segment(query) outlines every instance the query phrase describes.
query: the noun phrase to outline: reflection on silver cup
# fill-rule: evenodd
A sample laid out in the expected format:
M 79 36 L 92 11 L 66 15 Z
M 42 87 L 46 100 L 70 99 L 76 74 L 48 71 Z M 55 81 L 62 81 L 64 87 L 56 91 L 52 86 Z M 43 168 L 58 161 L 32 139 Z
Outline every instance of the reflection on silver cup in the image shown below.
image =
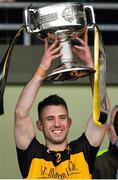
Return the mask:
M 59 3 L 57 4 L 52 4 L 52 5 L 39 8 L 35 9 L 31 8 L 26 9 L 24 13 L 25 13 L 25 19 L 26 29 L 28 33 L 35 33 L 42 39 L 46 37 L 50 40 L 48 41 L 54 41 L 57 37 L 59 40 L 61 46 L 62 44 L 62 48 L 61 51 L 62 55 L 60 59 L 61 63 L 52 73 L 47 76 L 45 80 L 50 81 L 69 81 L 77 79 L 81 77 L 87 76 L 90 74 L 95 72 L 93 68 L 87 67 L 82 65 L 78 65 L 74 60 L 71 48 L 71 40 L 75 38 L 77 36 L 82 34 L 86 28 L 93 28 L 93 24 L 95 23 L 94 12 L 92 6 L 85 6 L 79 3 Z

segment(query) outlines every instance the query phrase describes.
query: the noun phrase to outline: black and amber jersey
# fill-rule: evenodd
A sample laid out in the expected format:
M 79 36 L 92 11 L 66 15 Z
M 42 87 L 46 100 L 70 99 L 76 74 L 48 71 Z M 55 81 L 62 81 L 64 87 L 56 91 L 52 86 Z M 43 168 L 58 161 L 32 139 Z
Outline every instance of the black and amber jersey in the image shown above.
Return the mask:
M 22 175 L 24 178 L 45 179 L 89 179 L 92 177 L 91 175 L 93 171 L 94 164 L 96 155 L 98 151 L 98 148 L 91 146 L 84 133 L 80 138 L 69 143 L 67 148 L 63 151 L 49 151 L 47 147 L 39 143 L 36 138 L 34 138 L 27 149 L 28 150 L 22 150 L 18 148 L 17 147 L 18 160 L 20 168 Z

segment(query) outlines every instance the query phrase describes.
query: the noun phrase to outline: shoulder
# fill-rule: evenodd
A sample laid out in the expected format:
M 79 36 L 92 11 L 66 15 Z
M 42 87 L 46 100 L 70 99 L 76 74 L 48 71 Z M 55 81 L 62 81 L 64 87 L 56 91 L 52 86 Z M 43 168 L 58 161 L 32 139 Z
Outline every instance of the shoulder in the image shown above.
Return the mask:
M 34 137 L 26 150 L 23 150 L 16 147 L 17 153 L 18 161 L 22 176 L 24 177 L 22 178 L 26 178 L 27 177 L 31 162 L 33 158 L 39 157 L 42 153 L 43 150 L 44 152 L 45 146 L 41 144 L 40 144 L 38 140 Z
M 26 155 L 31 154 L 29 155 L 33 154 L 33 155 L 38 153 L 39 152 L 43 149 L 45 148 L 45 146 L 41 144 L 40 143 L 36 138 L 35 136 L 30 143 L 27 149 L 26 150 L 22 150 L 22 149 L 16 147 L 18 155 L 23 155 L 21 156 Z
M 99 148 L 100 147 L 95 147 L 90 144 L 84 132 L 79 138 L 75 140 L 70 142 L 69 147 L 70 145 L 71 149 L 82 151 L 90 150 L 90 149 L 97 153 L 97 152 Z

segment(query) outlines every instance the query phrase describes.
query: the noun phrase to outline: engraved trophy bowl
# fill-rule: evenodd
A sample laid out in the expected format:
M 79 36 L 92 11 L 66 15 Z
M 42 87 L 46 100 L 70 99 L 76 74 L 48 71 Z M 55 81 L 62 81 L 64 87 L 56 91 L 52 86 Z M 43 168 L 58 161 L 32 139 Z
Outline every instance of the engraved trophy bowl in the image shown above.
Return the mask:
M 74 60 L 73 55 L 71 47 L 71 41 L 74 37 L 82 34 L 85 30 L 85 28 L 93 28 L 95 21 L 94 13 L 93 8 L 92 6 L 86 6 L 79 3 L 70 3 L 66 2 L 68 3 L 58 3 L 34 9 L 35 8 L 27 8 L 24 12 L 24 17 L 25 21 L 26 29 L 27 32 L 32 34 L 34 33 L 42 39 L 47 38 L 50 42 L 52 41 L 53 42 L 57 37 L 59 40 L 59 42 L 62 47 L 61 51 L 62 55 L 60 58 L 60 63 L 59 67 L 58 67 L 49 74 L 47 76 L 45 79 L 47 81 L 70 81 L 75 80 L 79 78 L 87 76 L 95 72 L 94 68 L 87 67 L 77 63 Z

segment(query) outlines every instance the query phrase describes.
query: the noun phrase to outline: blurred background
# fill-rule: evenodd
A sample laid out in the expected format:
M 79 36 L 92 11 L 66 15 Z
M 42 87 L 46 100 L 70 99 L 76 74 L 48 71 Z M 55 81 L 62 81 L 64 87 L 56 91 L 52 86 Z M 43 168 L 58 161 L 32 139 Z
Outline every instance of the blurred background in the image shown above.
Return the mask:
M 107 86 L 108 94 L 110 98 L 112 107 L 118 103 L 118 43 L 117 39 L 118 33 L 118 3 L 116 0 L 108 1 L 86 1 L 78 1 L 57 1 L 52 0 L 43 2 L 44 1 L 34 0 L 25 1 L 17 0 L 0 0 L 0 61 L 1 61 L 9 45 L 13 39 L 16 33 L 21 26 L 24 25 L 24 18 L 23 13 L 25 8 L 32 4 L 33 7 L 39 8 L 46 5 L 51 5 L 52 3 L 65 2 L 79 2 L 88 5 L 92 5 L 94 9 L 96 20 L 102 34 L 104 44 L 106 52 L 107 58 L 106 62 L 107 64 L 107 70 L 106 74 Z M 34 36 L 29 34 L 24 30 L 19 37 L 14 47 L 11 58 L 6 87 L 4 95 L 4 114 L 0 116 L 0 179 L 17 179 L 22 178 L 19 169 L 17 161 L 13 132 L 14 113 L 15 105 L 22 89 L 26 83 L 31 77 L 35 71 L 39 63 L 44 49 L 43 42 Z M 65 98 L 69 107 L 70 112 L 73 122 L 72 128 L 69 135 L 69 140 L 72 140 L 76 138 L 84 131 L 87 121 L 92 110 L 92 96 L 90 86 L 88 79 L 82 79 L 81 81 L 79 80 L 71 84 L 61 84 L 55 85 L 47 84 L 43 84 L 33 107 L 31 111 L 31 115 L 33 119 L 34 125 L 38 117 L 37 112 L 37 103 L 45 97 L 51 94 L 57 94 Z M 93 40 L 91 37 L 93 32 L 89 32 L 90 34 L 89 45 L 93 51 Z M 108 144 L 107 137 L 106 137 L 103 142 L 101 149 L 106 148 Z M 36 130 L 37 135 L 41 143 L 43 143 L 43 138 L 41 134 Z

